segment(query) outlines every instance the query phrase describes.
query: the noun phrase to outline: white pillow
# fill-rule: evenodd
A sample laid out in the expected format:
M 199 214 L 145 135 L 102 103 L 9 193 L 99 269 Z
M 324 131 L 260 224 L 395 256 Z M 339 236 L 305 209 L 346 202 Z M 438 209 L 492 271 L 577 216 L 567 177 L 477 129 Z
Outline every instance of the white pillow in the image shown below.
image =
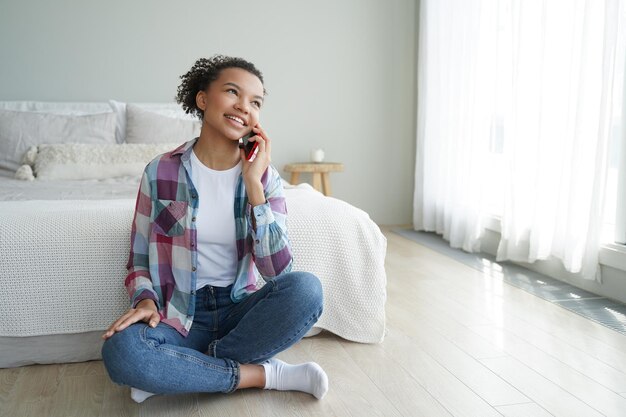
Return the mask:
M 35 173 L 38 180 L 70 180 L 103 179 L 127 176 L 140 176 L 148 163 L 158 155 L 171 151 L 178 147 L 181 143 L 165 143 L 161 144 L 117 144 L 99 145 L 77 144 L 49 144 L 40 145 L 35 160 Z
M 182 109 L 181 105 L 174 102 L 163 103 L 153 102 L 145 102 L 143 103 L 129 103 L 132 105 L 148 111 L 152 113 L 155 113 L 160 115 L 178 119 L 198 121 L 198 117 L 193 114 L 188 114 Z
M 169 117 L 169 115 L 185 114 L 180 110 L 173 112 L 168 111 L 168 116 L 144 109 L 137 105 L 128 103 L 126 106 L 126 143 L 159 143 L 186 142 L 200 135 L 201 122 L 197 119 L 173 117 Z
M 116 116 L 116 139 L 117 143 L 124 143 L 125 139 L 126 131 L 126 103 L 113 100 L 109 100 L 109 105 L 115 114 Z
M 24 153 L 31 147 L 46 143 L 50 144 L 75 142 L 79 143 L 100 144 L 115 144 L 115 116 L 113 112 L 84 115 L 67 115 L 7 110 L 0 109 L 0 176 L 12 177 L 21 164 Z

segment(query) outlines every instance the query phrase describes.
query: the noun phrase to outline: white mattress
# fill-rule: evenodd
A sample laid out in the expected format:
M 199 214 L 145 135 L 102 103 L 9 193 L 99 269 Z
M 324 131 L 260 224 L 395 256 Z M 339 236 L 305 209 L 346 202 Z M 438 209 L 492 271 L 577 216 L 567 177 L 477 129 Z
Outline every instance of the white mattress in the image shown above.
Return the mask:
M 59 181 L 27 181 L 0 177 L 0 201 L 43 200 L 100 200 L 123 199 L 135 199 L 138 192 L 140 177 L 126 177 L 103 180 Z

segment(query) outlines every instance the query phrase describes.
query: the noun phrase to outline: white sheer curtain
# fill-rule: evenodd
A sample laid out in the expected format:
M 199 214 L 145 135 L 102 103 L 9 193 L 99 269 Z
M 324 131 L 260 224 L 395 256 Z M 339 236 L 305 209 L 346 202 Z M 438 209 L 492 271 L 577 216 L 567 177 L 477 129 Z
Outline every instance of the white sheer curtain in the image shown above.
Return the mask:
M 608 159 L 608 144 L 621 92 L 626 45 L 624 37 L 624 4 L 618 0 L 421 0 L 418 66 L 418 122 L 414 227 L 418 230 L 437 231 L 454 246 L 469 251 L 478 250 L 486 218 L 500 216 L 502 237 L 498 249 L 498 258 L 529 262 L 553 256 L 561 260 L 567 270 L 591 279 L 596 277 L 599 242 Z

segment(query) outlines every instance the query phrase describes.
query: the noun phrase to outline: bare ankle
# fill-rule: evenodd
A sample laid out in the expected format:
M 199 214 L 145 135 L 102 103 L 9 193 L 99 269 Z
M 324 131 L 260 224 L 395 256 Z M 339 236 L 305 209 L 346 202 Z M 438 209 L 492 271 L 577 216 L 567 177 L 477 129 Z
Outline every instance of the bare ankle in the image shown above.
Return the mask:
M 240 367 L 240 380 L 237 389 L 252 388 L 265 388 L 265 371 L 263 365 L 245 364 L 241 364 Z

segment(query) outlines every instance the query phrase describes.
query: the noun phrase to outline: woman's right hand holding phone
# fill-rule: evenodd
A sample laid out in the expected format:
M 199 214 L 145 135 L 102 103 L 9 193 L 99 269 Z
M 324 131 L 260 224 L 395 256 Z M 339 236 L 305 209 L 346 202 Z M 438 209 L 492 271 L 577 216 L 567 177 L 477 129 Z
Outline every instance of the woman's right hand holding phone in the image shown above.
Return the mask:
M 252 206 L 256 206 L 265 203 L 265 198 L 264 191 L 261 179 L 271 162 L 271 141 L 261 126 L 258 123 L 253 130 L 256 135 L 251 139 L 258 143 L 256 154 L 251 160 L 246 160 L 244 151 L 240 149 L 241 157 L 243 162 L 242 173 L 249 201 Z

